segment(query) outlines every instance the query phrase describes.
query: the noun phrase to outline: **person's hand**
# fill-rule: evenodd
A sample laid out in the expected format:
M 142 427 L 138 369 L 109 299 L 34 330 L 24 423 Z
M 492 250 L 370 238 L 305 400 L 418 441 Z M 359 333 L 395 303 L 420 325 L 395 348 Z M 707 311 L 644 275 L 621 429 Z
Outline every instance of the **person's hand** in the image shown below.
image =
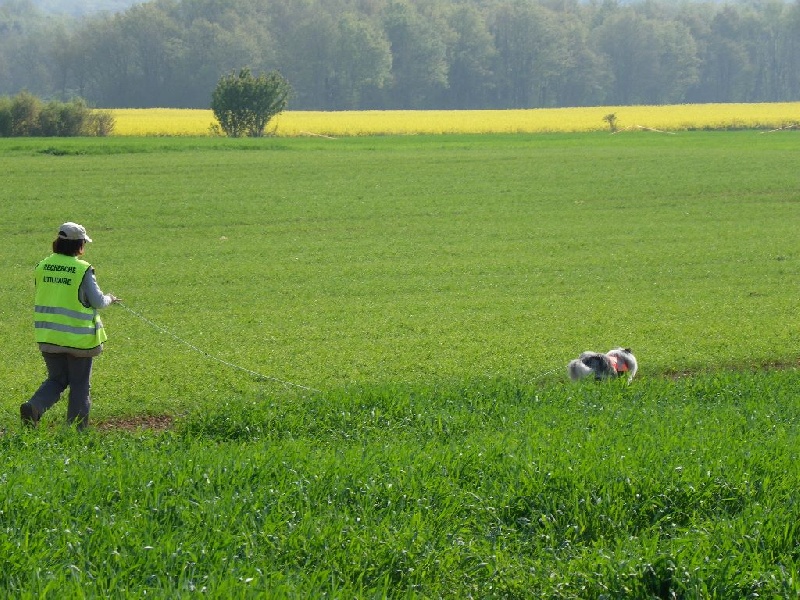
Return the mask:
M 121 303 L 122 301 L 121 299 L 117 297 L 112 294 L 109 294 L 111 301 L 112 304 Z

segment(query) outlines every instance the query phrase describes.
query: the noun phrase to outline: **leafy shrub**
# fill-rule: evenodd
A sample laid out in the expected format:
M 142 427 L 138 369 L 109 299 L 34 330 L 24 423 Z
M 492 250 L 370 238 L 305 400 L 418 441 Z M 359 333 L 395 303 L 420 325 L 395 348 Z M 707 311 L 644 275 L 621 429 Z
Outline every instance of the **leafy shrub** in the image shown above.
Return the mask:
M 11 113 L 12 121 L 11 126 L 12 136 L 30 136 L 36 134 L 38 117 L 41 110 L 41 102 L 39 99 L 28 92 L 23 91 L 13 98 L 11 102 Z
M 12 127 L 11 100 L 7 97 L 0 97 L 0 137 L 11 137 Z
M 5 96 L 0 97 L 0 137 L 11 137 L 11 99 Z
M 81 98 L 67 103 L 52 101 L 46 104 L 28 92 L 22 92 L 12 98 L 0 98 L 0 137 L 23 136 L 70 137 L 83 135 L 96 136 L 107 136 L 114 128 L 114 119 L 109 111 L 92 111 Z
M 84 120 L 82 133 L 85 135 L 99 137 L 105 137 L 111 134 L 115 126 L 115 120 L 111 112 L 106 110 L 91 110 L 86 116 Z
M 255 77 L 245 68 L 236 73 L 232 73 L 220 79 L 212 95 L 211 107 L 221 129 L 230 137 L 261 137 L 269 120 L 284 110 L 291 90 L 290 85 L 282 75 L 276 71 Z
M 82 100 L 75 100 L 67 104 L 55 102 L 51 102 L 44 106 L 39 115 L 38 122 L 38 130 L 41 135 L 47 137 L 68 137 L 80 135 L 82 131 L 83 125 L 88 109 Z

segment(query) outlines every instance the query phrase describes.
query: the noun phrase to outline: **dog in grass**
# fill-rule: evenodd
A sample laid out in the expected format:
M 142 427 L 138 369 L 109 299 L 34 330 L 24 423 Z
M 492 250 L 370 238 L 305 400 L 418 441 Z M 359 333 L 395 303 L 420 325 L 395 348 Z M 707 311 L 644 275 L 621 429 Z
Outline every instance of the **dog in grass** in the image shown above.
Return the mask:
M 598 380 L 617 378 L 626 374 L 629 382 L 634 378 L 638 369 L 637 361 L 630 348 L 623 348 L 619 347 L 611 350 L 605 354 L 591 351 L 584 352 L 576 359 L 569 362 L 567 368 L 570 378 L 575 381 L 589 377 L 593 377 Z

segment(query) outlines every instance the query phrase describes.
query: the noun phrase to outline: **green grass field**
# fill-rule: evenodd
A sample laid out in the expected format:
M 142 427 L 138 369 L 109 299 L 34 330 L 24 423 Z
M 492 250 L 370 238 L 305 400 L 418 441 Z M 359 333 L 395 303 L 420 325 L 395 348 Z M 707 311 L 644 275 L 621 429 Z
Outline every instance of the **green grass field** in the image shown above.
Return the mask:
M 1 332 L 12 357 L 1 372 L 0 498 L 5 566 L 0 583 L 16 597 L 309 597 L 786 598 L 800 595 L 798 305 L 800 193 L 796 132 L 738 132 L 375 137 L 344 139 L 182 139 L 0 140 L 2 226 L 8 241 L 7 284 L 0 288 Z M 60 222 L 82 222 L 94 240 L 87 254 L 102 287 L 126 302 L 103 312 L 110 338 L 93 374 L 93 429 L 82 435 L 62 428 L 66 406 L 56 405 L 35 432 L 21 431 L 17 406 L 34 392 L 45 372 L 30 327 L 33 267 L 47 252 Z M 640 375 L 631 385 L 566 382 L 565 363 L 585 349 L 604 350 L 631 345 L 640 361 Z M 125 427 L 148 417 L 172 421 L 167 430 Z

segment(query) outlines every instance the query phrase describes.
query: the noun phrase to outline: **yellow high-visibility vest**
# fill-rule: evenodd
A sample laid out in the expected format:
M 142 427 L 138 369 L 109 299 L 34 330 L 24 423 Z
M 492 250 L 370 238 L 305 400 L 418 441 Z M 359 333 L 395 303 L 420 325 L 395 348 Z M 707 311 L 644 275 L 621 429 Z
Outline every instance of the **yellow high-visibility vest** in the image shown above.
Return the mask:
M 96 309 L 86 307 L 80 302 L 78 292 L 84 276 L 91 267 L 89 263 L 74 257 L 55 253 L 37 264 L 35 272 L 36 289 L 34 315 L 36 341 L 65 347 L 80 349 L 93 349 L 108 339 Z

